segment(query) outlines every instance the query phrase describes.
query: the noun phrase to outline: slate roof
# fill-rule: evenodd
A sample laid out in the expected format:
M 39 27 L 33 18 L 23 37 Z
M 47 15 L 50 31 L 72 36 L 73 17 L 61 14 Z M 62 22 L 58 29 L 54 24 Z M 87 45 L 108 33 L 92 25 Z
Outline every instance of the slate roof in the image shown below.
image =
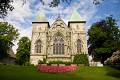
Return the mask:
M 48 22 L 48 21 L 45 14 L 43 9 L 41 9 L 38 13 L 38 14 L 33 22 Z
M 83 19 L 77 10 L 73 10 L 73 12 L 70 18 L 70 21 L 85 21 L 85 19 Z

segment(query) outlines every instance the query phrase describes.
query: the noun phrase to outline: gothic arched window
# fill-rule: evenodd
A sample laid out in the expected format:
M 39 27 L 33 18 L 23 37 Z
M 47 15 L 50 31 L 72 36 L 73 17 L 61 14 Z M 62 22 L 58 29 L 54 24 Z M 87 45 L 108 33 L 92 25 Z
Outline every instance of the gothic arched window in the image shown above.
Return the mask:
M 77 41 L 77 53 L 80 53 L 81 51 L 81 40 L 79 38 Z
M 61 35 L 60 34 L 59 32 L 57 35 L 56 34 L 53 42 L 53 54 L 59 54 L 57 55 L 61 54 L 64 54 L 64 41 Z
M 36 41 L 35 46 L 35 52 L 37 53 L 41 53 L 41 50 L 42 44 L 41 40 L 37 40 L 39 41 Z

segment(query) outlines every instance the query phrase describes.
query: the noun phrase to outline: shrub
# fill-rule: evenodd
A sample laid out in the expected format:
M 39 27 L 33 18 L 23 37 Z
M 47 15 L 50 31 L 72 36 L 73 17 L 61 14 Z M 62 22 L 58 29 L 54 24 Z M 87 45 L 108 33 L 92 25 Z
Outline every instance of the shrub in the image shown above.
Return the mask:
M 46 63 L 46 58 L 43 58 L 43 63 Z
M 107 61 L 104 62 L 106 66 L 107 65 L 111 65 L 112 63 L 112 62 L 108 57 Z
M 38 64 L 44 64 L 44 63 L 41 59 L 40 61 L 39 59 Z
M 115 52 L 114 51 L 111 57 L 107 58 L 107 59 L 104 63 L 108 65 L 115 65 L 120 64 L 120 51 L 119 50 Z
M 64 62 L 62 61 L 50 61 L 49 64 L 64 64 Z
M 29 62 L 25 62 L 25 64 L 23 65 L 28 66 L 35 66 Z
M 71 62 L 65 62 L 65 65 L 71 65 L 73 63 Z
M 111 57 L 107 58 L 107 60 L 103 62 L 105 63 L 103 64 L 114 67 L 118 67 L 120 70 L 120 50 L 119 50 L 115 52 L 114 51 Z
M 62 64 L 68 65 L 72 64 L 72 62 L 62 61 L 50 61 L 48 64 L 48 65 L 53 64 L 59 64 L 57 65 Z
M 26 63 L 23 65 L 28 66 L 30 65 L 30 62 L 24 62 Z
M 39 64 L 46 64 L 46 58 L 43 58 L 43 60 L 39 60 L 38 63 Z
M 83 64 L 87 66 L 89 65 L 87 54 L 76 54 L 74 57 L 73 63 L 76 64 Z
M 51 65 L 51 63 L 47 63 L 47 65 Z

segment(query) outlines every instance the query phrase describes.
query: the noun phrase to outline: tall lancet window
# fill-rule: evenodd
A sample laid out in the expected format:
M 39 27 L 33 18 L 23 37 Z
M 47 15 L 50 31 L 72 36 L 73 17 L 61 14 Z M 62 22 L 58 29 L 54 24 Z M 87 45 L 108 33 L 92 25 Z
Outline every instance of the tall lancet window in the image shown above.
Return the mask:
M 53 54 L 58 54 L 59 55 L 64 54 L 64 41 L 61 35 L 59 34 L 61 33 L 57 33 L 57 36 L 56 34 L 54 39 L 53 46 Z
M 77 41 L 77 53 L 81 53 L 81 40 L 79 38 Z
M 41 40 L 37 40 L 39 41 L 36 41 L 35 46 L 35 52 L 37 53 L 41 53 L 42 44 Z

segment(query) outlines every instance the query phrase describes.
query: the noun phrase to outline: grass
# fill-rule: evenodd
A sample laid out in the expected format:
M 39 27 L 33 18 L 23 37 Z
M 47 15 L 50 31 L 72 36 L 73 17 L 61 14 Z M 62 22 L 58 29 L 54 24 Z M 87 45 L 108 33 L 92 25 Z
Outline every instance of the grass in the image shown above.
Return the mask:
M 79 70 L 75 71 L 76 72 L 61 73 L 57 74 L 43 73 L 37 71 L 36 68 L 37 67 L 31 66 L 26 66 L 10 65 L 0 65 L 0 80 L 120 80 L 120 70 L 117 70 L 113 68 L 107 67 L 100 67 L 102 68 L 98 67 L 80 67 Z

